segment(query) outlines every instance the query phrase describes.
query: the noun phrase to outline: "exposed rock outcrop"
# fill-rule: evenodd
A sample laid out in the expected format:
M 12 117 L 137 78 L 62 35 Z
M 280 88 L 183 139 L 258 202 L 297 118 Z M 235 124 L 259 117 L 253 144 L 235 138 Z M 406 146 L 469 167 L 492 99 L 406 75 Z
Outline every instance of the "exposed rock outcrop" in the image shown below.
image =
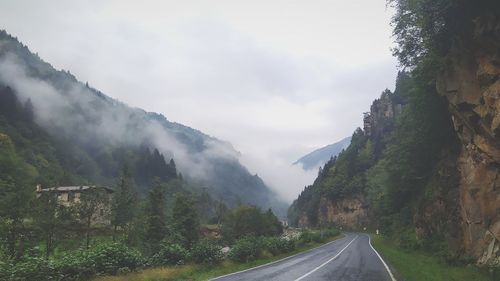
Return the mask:
M 319 221 L 320 225 L 328 225 L 332 224 L 345 227 L 349 229 L 361 229 L 369 225 L 369 209 L 363 194 L 356 194 L 344 199 L 333 201 L 323 197 L 320 201 L 319 212 Z
M 448 99 L 455 129 L 461 142 L 462 147 L 458 161 L 458 170 L 460 171 L 459 196 L 461 223 L 463 234 L 463 244 L 467 253 L 477 258 L 479 264 L 500 265 L 500 114 L 500 16 L 488 16 L 476 20 L 474 29 L 470 37 L 454 45 L 448 57 L 449 63 L 439 75 L 437 81 L 437 88 L 439 93 Z

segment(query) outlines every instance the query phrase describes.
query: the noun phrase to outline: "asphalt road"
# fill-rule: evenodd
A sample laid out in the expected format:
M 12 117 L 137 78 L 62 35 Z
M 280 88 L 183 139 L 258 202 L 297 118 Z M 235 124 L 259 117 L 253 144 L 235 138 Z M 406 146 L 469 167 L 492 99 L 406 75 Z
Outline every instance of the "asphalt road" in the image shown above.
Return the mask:
M 368 235 L 354 233 L 352 234 L 346 234 L 344 238 L 329 243 L 320 247 L 281 260 L 244 271 L 218 277 L 210 280 L 224 281 L 251 280 L 261 281 L 265 280 L 280 281 L 305 281 L 309 280 L 318 281 L 328 280 L 341 281 L 395 281 L 389 270 L 370 244 Z

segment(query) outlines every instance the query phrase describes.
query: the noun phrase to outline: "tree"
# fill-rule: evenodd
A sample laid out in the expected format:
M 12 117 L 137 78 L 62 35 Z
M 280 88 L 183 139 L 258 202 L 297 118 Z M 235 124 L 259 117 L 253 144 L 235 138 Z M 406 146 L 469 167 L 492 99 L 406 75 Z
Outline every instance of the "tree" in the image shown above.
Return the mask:
M 263 213 L 258 207 L 247 205 L 243 205 L 233 210 L 225 216 L 222 227 L 222 231 L 225 239 L 230 240 L 241 238 L 245 236 L 262 236 L 267 235 L 271 236 L 278 235 L 282 232 L 282 227 L 280 222 L 270 209 Z
M 164 188 L 158 178 L 153 179 L 153 187 L 149 193 L 149 197 L 146 222 L 147 220 L 145 239 L 146 243 L 149 244 L 150 250 L 155 251 L 159 244 L 164 238 L 167 230 L 166 226 L 165 203 L 165 199 Z
M 283 231 L 283 227 L 281 223 L 277 217 L 274 214 L 271 209 L 270 207 L 263 215 L 264 220 L 265 224 L 265 235 L 272 236 L 280 235 Z
M 174 225 L 174 229 L 185 241 L 185 246 L 189 247 L 193 245 L 193 243 L 197 241 L 199 237 L 199 229 L 200 225 L 195 202 L 185 193 L 177 193 L 175 199 L 172 216 Z
M 32 201 L 34 191 L 33 179 L 36 175 L 36 170 L 31 166 L 25 163 L 16 153 L 11 139 L 6 135 L 0 133 L 0 226 L 1 236 L 6 239 L 8 255 L 12 258 L 20 258 L 23 254 L 23 240 L 24 220 L 28 214 L 29 206 Z
M 122 173 L 119 180 L 117 188 L 114 194 L 112 204 L 111 223 L 113 227 L 113 241 L 116 237 L 117 229 L 126 230 L 128 231 L 130 224 L 134 218 L 136 214 L 137 210 L 137 195 L 134 189 L 133 179 L 127 166 L 124 166 Z
M 91 236 L 92 225 L 93 219 L 97 216 L 103 216 L 107 215 L 103 211 L 101 215 L 101 211 L 105 209 L 108 204 L 110 203 L 107 195 L 105 190 L 97 188 L 89 188 L 81 193 L 79 201 L 75 206 L 80 222 L 82 223 L 86 239 L 86 248 L 89 248 L 90 244 Z
M 42 237 L 45 241 L 45 255 L 47 259 L 53 251 L 57 242 L 58 236 L 62 235 L 65 227 L 73 221 L 71 213 L 68 208 L 58 203 L 57 194 L 49 192 L 43 192 L 35 201 L 33 212 L 33 219 L 34 227 L 40 232 Z

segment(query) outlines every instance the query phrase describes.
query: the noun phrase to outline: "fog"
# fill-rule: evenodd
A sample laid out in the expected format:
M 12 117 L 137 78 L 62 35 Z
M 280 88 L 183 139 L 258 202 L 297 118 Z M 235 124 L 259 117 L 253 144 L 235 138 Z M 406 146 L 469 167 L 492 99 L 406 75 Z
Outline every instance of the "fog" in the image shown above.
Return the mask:
M 110 96 L 131 105 L 164 114 L 170 120 L 184 124 L 231 143 L 240 154 L 235 155 L 254 173 L 258 174 L 288 202 L 295 198 L 305 185 L 312 183 L 317 171 L 306 172 L 290 164 L 317 148 L 333 143 L 351 134 L 362 122 L 362 114 L 385 88 L 393 88 L 397 70 L 390 49 L 392 45 L 390 21 L 392 11 L 386 7 L 386 0 L 360 1 L 321 0 L 309 1 L 232 1 L 227 0 L 205 1 L 97 1 L 73 2 L 58 0 L 52 2 L 19 0 L 0 2 L 0 26 L 16 36 L 44 59 L 60 69 L 68 69 L 80 79 Z M 194 161 L 185 155 L 181 144 L 175 156 L 185 162 Z M 212 152 L 227 155 L 235 154 L 230 150 L 214 148 Z M 105 117 L 110 126 L 120 127 Z
M 52 81 L 38 79 L 28 74 L 29 72 L 24 61 L 15 54 L 11 53 L 4 58 L 0 59 L 0 83 L 12 87 L 23 104 L 29 100 L 33 104 L 35 120 L 38 124 L 50 131 L 52 136 L 64 140 L 69 138 L 88 144 L 99 140 L 104 144 L 139 146 L 146 143 L 150 144 L 166 156 L 174 158 L 181 172 L 190 177 L 200 180 L 207 180 L 212 174 L 212 159 L 225 159 L 231 161 L 237 161 L 239 154 L 228 144 L 208 138 L 204 140 L 205 149 L 196 153 L 191 152 L 188 147 L 178 141 L 160 122 L 147 117 L 145 111 L 136 108 L 132 108 L 118 101 L 97 96 L 95 92 L 79 82 L 73 82 L 66 77 L 60 80 Z M 49 69 L 39 65 L 38 72 L 43 73 L 50 73 Z

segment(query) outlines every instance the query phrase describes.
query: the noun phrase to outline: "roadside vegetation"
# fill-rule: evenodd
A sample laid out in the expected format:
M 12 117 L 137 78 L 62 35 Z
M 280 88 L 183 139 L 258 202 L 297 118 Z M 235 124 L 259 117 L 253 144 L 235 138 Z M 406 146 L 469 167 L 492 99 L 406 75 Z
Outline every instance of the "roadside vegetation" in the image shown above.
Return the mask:
M 121 222 L 120 227 L 102 226 L 103 235 L 92 238 L 92 243 L 86 243 L 84 239 L 73 238 L 73 242 L 81 246 L 72 250 L 64 247 L 65 243 L 60 243 L 49 252 L 37 246 L 31 247 L 20 256 L 9 257 L 8 251 L 1 251 L 0 268 L 0 280 L 88 280 L 98 276 L 124 274 L 147 268 L 160 267 L 173 267 L 171 272 L 178 273 L 186 271 L 204 271 L 220 265 L 225 260 L 232 261 L 236 264 L 285 254 L 295 250 L 295 241 L 280 237 L 283 231 L 282 225 L 271 210 L 263 211 L 256 207 L 244 205 L 232 210 L 226 209 L 220 218 L 221 224 L 203 228 L 216 232 L 216 235 L 203 235 L 196 206 L 187 194 L 178 194 L 169 213 L 166 211 L 163 192 L 160 183 L 151 190 L 149 199 L 146 203 L 145 214 L 140 216 L 142 222 L 139 229 L 131 226 L 134 217 L 119 216 L 115 208 L 113 223 L 119 217 Z M 120 200 L 128 197 L 117 195 L 114 199 L 117 206 Z M 223 246 L 231 246 L 231 250 L 224 254 L 222 250 Z M 60 218 L 52 213 L 50 220 L 56 220 Z M 121 212 L 130 215 L 128 207 Z M 45 246 L 42 238 L 38 243 Z M 184 266 L 182 270 L 177 267 Z M 121 181 L 122 185 L 127 181 Z
M 423 280 L 430 281 L 461 281 L 465 280 L 484 281 L 489 281 L 500 280 L 500 273 L 499 268 L 480 268 L 473 266 L 468 266 L 452 265 L 446 262 L 441 258 L 428 252 L 413 248 L 399 246 L 393 239 L 381 236 L 372 236 L 372 244 L 388 263 L 394 267 L 401 280 L 410 281 L 419 281 Z
M 237 240 L 228 253 L 217 263 L 198 263 L 191 261 L 183 265 L 164 266 L 149 268 L 136 272 L 112 276 L 97 277 L 93 281 L 154 281 L 187 280 L 191 281 L 200 280 L 205 280 L 219 276 L 251 268 L 288 257 L 310 249 L 314 248 L 341 237 L 340 233 L 337 229 L 331 228 L 330 229 L 314 230 L 307 230 L 303 232 L 297 237 L 260 237 L 250 236 Z

